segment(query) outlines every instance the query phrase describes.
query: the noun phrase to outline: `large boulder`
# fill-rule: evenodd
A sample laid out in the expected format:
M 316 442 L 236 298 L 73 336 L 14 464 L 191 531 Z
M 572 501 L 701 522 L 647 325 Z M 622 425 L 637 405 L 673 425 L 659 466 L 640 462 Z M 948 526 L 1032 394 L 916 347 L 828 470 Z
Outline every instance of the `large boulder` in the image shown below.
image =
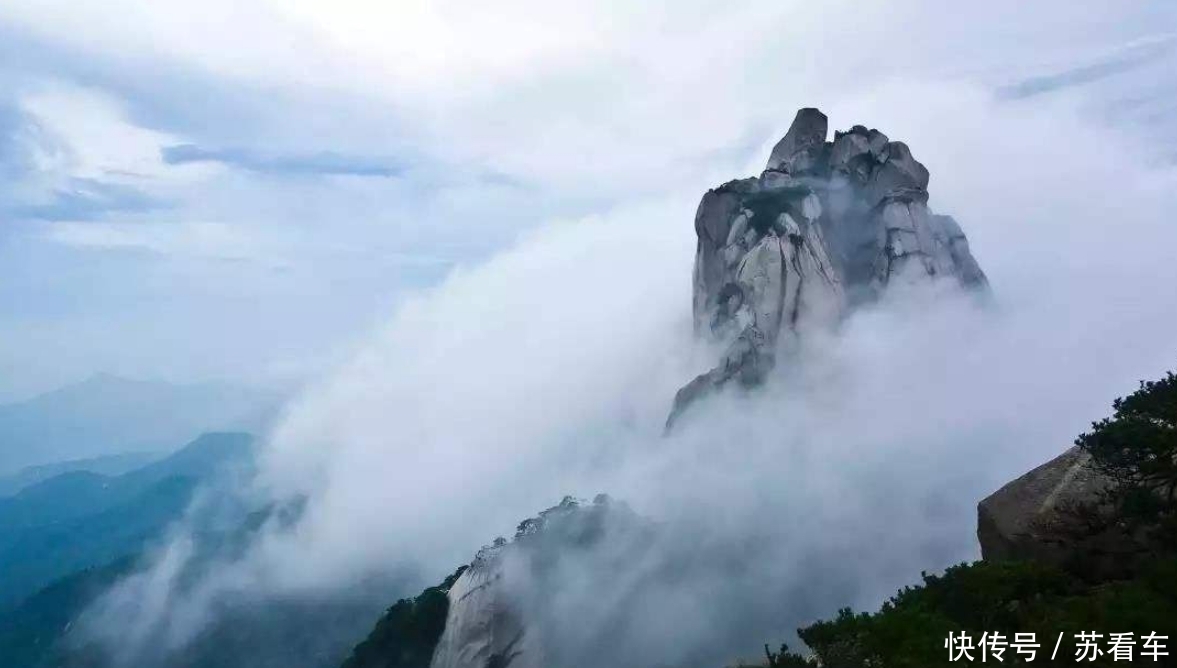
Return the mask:
M 808 331 L 833 326 L 854 306 L 878 298 L 892 283 L 946 279 L 968 289 L 984 289 L 988 284 L 959 225 L 949 216 L 934 215 L 927 206 L 929 173 L 903 142 L 890 141 L 884 133 L 858 125 L 826 142 L 828 119 L 818 109 L 800 109 L 784 138 L 775 145 L 765 171 L 758 177 L 731 181 L 705 193 L 696 213 L 695 228 L 698 240 L 693 279 L 693 314 L 696 334 L 717 339 L 726 350 L 715 367 L 686 384 L 676 395 L 667 428 L 699 398 L 734 381 L 745 387 L 763 381 L 781 353 Z
M 1061 455 L 1014 480 L 979 503 L 977 532 L 984 560 L 1038 561 L 1061 567 L 1081 577 L 1097 582 L 1135 577 L 1155 559 L 1156 548 L 1147 526 L 1125 520 L 1120 514 L 1123 509 L 1112 499 L 1116 496 L 1115 481 L 1098 470 L 1089 454 L 1076 445 Z
M 1041 465 L 1002 487 L 979 503 L 977 533 L 984 560 L 1039 560 L 1058 563 L 1066 559 L 1066 547 L 1059 534 L 1059 528 L 1070 521 L 1069 513 L 1081 506 L 1098 502 L 1100 493 L 1107 488 L 1109 481 L 1092 467 L 1090 456 L 1076 445 L 1061 455 Z

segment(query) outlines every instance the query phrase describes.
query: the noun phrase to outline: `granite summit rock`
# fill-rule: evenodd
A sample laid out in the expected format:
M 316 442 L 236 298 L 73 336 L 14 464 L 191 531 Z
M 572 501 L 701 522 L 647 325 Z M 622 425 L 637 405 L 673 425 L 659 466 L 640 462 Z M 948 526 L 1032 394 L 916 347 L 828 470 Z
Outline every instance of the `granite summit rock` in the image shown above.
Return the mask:
M 819 109 L 801 108 L 785 136 L 777 143 L 761 176 L 731 181 L 705 193 L 698 208 L 694 224 L 698 240 L 693 279 L 693 311 L 695 334 L 719 339 L 727 348 L 715 368 L 693 379 L 677 393 L 668 428 L 687 406 L 706 394 L 733 381 L 746 387 L 761 383 L 781 352 L 810 329 L 832 326 L 857 305 L 877 299 L 892 283 L 949 279 L 967 289 L 986 289 L 988 280 L 971 253 L 964 232 L 950 216 L 932 214 L 927 205 L 929 173 L 903 142 L 891 141 L 882 132 L 857 125 L 826 142 L 828 119 Z

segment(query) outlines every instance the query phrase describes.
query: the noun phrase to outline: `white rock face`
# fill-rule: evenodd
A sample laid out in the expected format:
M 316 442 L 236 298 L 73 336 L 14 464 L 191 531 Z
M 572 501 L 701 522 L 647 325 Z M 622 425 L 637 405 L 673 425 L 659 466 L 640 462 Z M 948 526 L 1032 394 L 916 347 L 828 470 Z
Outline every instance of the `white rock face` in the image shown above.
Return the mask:
M 950 279 L 967 288 L 986 289 L 986 277 L 969 251 L 967 239 L 952 217 L 933 215 L 927 207 L 929 172 L 902 142 L 890 141 L 884 133 L 858 125 L 826 142 L 827 120 L 817 109 L 801 109 L 785 137 L 774 148 L 765 171 L 758 177 L 729 182 L 704 194 L 694 221 L 698 240 L 694 274 L 693 308 L 696 333 L 726 342 L 727 350 L 715 368 L 695 379 L 677 393 L 667 428 L 695 399 L 733 380 L 748 386 L 761 382 L 781 351 L 805 331 L 835 325 L 851 307 L 877 298 L 892 282 Z
M 450 590 L 446 626 L 432 657 L 431 668 L 550 668 L 554 665 L 581 666 L 592 659 L 599 640 L 594 636 L 568 638 L 569 628 L 557 622 L 566 618 L 569 611 L 553 611 L 553 592 L 574 586 L 567 580 L 587 569 L 613 568 L 615 563 L 634 564 L 637 552 L 649 544 L 648 525 L 624 505 L 601 495 L 589 503 L 566 497 L 561 503 L 520 524 L 513 542 L 498 539 L 494 545 L 483 548 Z
M 503 563 L 503 550 L 508 546 L 498 545 L 481 550 L 471 565 L 454 584 L 449 593 L 450 605 L 445 629 L 436 649 L 430 668 L 489 668 L 510 666 L 514 668 L 543 668 L 539 650 L 527 635 L 512 597 L 507 593 Z

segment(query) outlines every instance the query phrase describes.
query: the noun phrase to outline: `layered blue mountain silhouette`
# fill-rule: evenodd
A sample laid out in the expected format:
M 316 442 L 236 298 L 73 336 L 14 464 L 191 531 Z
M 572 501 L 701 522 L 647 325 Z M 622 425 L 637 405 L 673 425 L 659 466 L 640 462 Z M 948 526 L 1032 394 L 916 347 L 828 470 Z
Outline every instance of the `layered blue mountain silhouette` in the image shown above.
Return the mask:
M 149 541 L 159 536 L 166 526 L 182 514 L 197 488 L 218 476 L 251 465 L 253 437 L 245 433 L 221 432 L 204 434 L 171 455 L 120 475 L 110 476 L 84 470 L 69 471 L 35 483 L 11 497 L 0 499 L 0 610 L 8 610 L 49 583 L 70 573 L 104 565 L 141 552 Z

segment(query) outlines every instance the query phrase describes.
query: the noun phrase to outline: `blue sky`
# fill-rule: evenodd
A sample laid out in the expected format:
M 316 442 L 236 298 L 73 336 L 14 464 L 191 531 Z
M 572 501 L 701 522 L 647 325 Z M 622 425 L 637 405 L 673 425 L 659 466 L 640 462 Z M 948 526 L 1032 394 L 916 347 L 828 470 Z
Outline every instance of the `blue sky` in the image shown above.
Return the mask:
M 496 3 L 494 8 L 453 2 L 110 2 L 99 5 L 15 0 L 0 7 L 0 399 L 17 398 L 101 371 L 182 381 L 216 378 L 268 384 L 294 382 L 332 363 L 410 291 L 434 284 L 455 268 L 482 260 L 544 222 L 581 219 L 655 197 L 691 197 L 734 174 L 750 172 L 799 106 L 835 104 L 899 82 L 948 80 L 979 88 L 1010 104 L 1032 105 L 1071 95 L 1085 112 L 1125 132 L 1148 133 L 1177 153 L 1176 8 L 1156 2 L 1091 2 L 1079 13 L 1071 2 L 991 2 L 973 8 L 920 1 L 887 4 L 755 2 L 718 10 L 709 3 Z

